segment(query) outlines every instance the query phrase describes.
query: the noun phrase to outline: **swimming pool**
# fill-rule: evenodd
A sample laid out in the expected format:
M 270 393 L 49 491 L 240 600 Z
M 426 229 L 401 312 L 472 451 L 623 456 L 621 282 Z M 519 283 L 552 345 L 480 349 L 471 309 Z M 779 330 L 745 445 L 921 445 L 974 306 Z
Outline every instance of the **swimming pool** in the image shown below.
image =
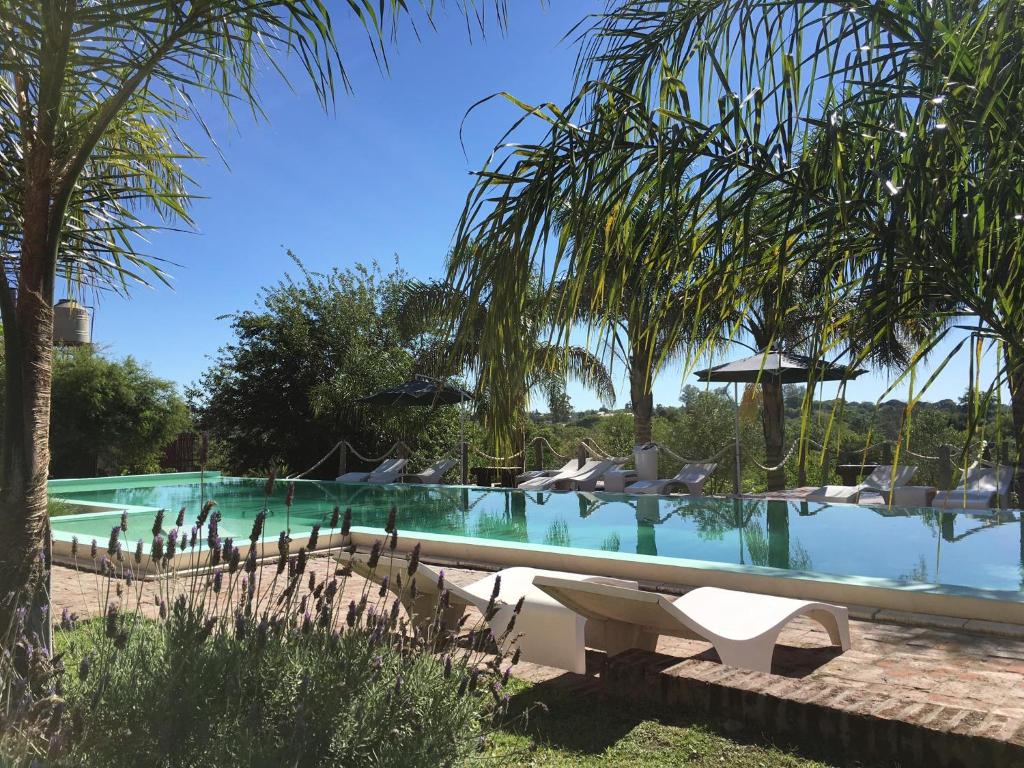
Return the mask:
M 516 546 L 647 558 L 688 560 L 823 574 L 839 580 L 863 577 L 1015 593 L 1024 598 L 1024 524 L 1018 511 L 982 514 L 942 513 L 932 509 L 898 509 L 806 502 L 639 496 L 623 494 L 519 491 L 458 486 L 389 485 L 375 486 L 297 480 L 290 518 L 284 505 L 285 483 L 276 484 L 264 537 L 274 541 L 289 522 L 294 537 L 307 533 L 315 523 L 326 523 L 334 506 L 352 509 L 354 526 L 380 530 L 392 504 L 396 507 L 399 530 L 476 540 L 511 542 Z M 103 546 L 124 508 L 129 514 L 128 542 L 142 539 L 148 551 L 154 508 L 167 509 L 165 528 L 171 527 L 178 508 L 187 507 L 186 528 L 191 526 L 204 498 L 214 498 L 222 515 L 220 535 L 247 539 L 255 513 L 264 507 L 264 480 L 214 476 L 201 486 L 193 476 L 162 476 L 150 478 L 112 478 L 102 481 L 52 481 L 50 494 L 100 511 L 52 518 L 54 539 L 67 542 L 74 536 L 86 545 L 93 537 Z

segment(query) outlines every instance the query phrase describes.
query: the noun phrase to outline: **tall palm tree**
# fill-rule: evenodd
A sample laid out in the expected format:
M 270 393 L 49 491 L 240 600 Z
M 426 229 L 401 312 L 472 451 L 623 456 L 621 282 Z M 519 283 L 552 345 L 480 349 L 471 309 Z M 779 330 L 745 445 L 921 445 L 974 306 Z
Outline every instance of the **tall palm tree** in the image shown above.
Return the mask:
M 524 299 L 521 312 L 502 321 L 505 332 L 501 347 L 497 349 L 482 344 L 482 334 L 492 310 L 485 299 L 473 299 L 464 292 L 443 281 L 415 282 L 406 289 L 400 314 L 403 331 L 416 351 L 418 367 L 425 373 L 443 377 L 467 375 L 475 381 L 477 412 L 495 451 L 519 450 L 531 392 L 540 391 L 549 397 L 562 391 L 567 380 L 574 380 L 593 390 L 603 402 L 610 404 L 615 400 L 614 386 L 609 372 L 598 357 L 581 346 L 560 344 L 550 339 L 549 304 L 535 286 Z
M 131 234 L 149 228 L 143 217 L 186 219 L 181 182 L 187 180 L 177 163 L 193 154 L 175 132 L 180 121 L 192 119 L 205 124 L 193 105 L 202 93 L 261 113 L 256 74 L 265 69 L 277 71 L 283 56 L 296 57 L 325 107 L 348 81 L 339 54 L 330 4 L 315 0 L 208 0 L 186 3 L 53 0 L 11 0 L 0 6 L 0 190 L 4 200 L 2 244 L 4 264 L 0 301 L 7 364 L 4 434 L 0 457 L 0 596 L 19 594 L 37 568 L 46 518 L 54 289 L 58 264 L 71 264 L 68 275 L 87 274 L 120 288 L 135 280 L 160 279 L 160 268 L 138 252 Z M 406 0 L 354 0 L 336 5 L 365 28 L 380 62 L 395 23 L 415 9 Z M 0 627 L 10 615 L 10 601 L 3 597 Z M 423 1 L 419 5 L 427 14 L 439 4 Z M 505 3 L 494 0 L 500 16 Z M 471 4 L 459 4 L 472 16 Z
M 700 247 L 700 237 L 689 234 L 685 217 L 677 216 L 674 206 L 661 204 L 655 196 L 642 196 L 632 208 L 615 210 L 604 220 L 597 218 L 592 222 L 593 243 L 589 244 L 608 267 L 609 272 L 588 272 L 579 280 L 564 276 L 553 291 L 566 302 L 572 301 L 573 283 L 579 284 L 576 298 L 577 318 L 597 333 L 603 354 L 627 372 L 630 390 L 630 406 L 634 419 L 634 444 L 639 445 L 652 441 L 653 383 L 660 371 L 690 351 L 699 335 L 694 328 L 693 305 L 685 300 L 684 284 L 688 276 L 663 268 L 661 252 Z
M 544 119 L 547 133 L 541 141 L 519 142 L 503 136 L 492 164 L 482 169 L 464 212 L 459 240 L 514 243 L 518 263 L 465 268 L 455 277 L 469 288 L 482 272 L 512 286 L 531 263 L 563 259 L 570 278 L 582 283 L 581 262 L 590 274 L 615 275 L 613 259 L 595 249 L 569 254 L 568 241 L 587 232 L 583 216 L 562 224 L 558 241 L 551 238 L 553 211 L 573 201 L 603 200 L 608 207 L 633 203 L 636 189 L 667 197 L 685 181 L 691 214 L 727 224 L 749 218 L 755 209 L 814 233 L 816 247 L 732 258 L 726 237 L 696 283 L 708 290 L 721 285 L 723 302 L 746 309 L 782 269 L 797 275 L 815 260 L 829 277 L 817 290 L 823 303 L 853 307 L 867 322 L 843 313 L 819 328 L 822 349 L 841 347 L 844 328 L 869 327 L 874 333 L 855 354 L 865 360 L 886 344 L 886 328 L 904 327 L 916 315 L 931 316 L 909 361 L 912 367 L 965 319 L 1002 347 L 1004 360 L 996 382 L 1008 384 L 1012 400 L 1019 465 L 1024 469 L 1024 278 L 1024 136 L 1019 129 L 1024 116 L 1024 10 L 1016 0 L 970 0 L 954 3 L 799 0 L 620 0 L 593 21 L 584 38 L 575 97 L 563 105 L 525 105 L 526 115 Z M 684 254 L 674 268 L 689 266 Z

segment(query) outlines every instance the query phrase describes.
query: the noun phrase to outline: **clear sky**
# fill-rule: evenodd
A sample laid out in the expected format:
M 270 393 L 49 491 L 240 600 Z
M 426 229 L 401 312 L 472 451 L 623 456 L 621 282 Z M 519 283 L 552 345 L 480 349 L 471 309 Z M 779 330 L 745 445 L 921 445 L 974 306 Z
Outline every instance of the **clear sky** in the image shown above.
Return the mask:
M 402 267 L 418 278 L 440 277 L 455 226 L 472 181 L 469 173 L 481 165 L 496 141 L 520 113 L 510 105 L 495 101 L 471 113 L 464 126 L 465 155 L 458 132 L 468 109 L 478 100 L 503 89 L 528 102 L 563 102 L 570 95 L 576 48 L 562 37 L 587 13 L 601 9 L 602 0 L 517 0 L 510 4 L 510 26 L 506 36 L 491 28 L 485 40 L 475 31 L 471 41 L 464 21 L 454 13 L 437 21 L 436 30 L 421 29 L 419 41 L 406 30 L 390 51 L 390 74 L 383 75 L 370 53 L 363 33 L 340 16 L 342 50 L 356 93 L 339 94 L 335 111 L 326 115 L 298 72 L 291 89 L 268 71 L 261 88 L 268 121 L 256 122 L 241 113 L 232 125 L 215 105 L 204 111 L 226 161 L 226 165 L 193 128 L 184 130 L 210 158 L 189 167 L 203 197 L 193 208 L 199 232 L 155 234 L 147 252 L 172 262 L 173 287 L 138 288 L 129 300 L 103 295 L 97 308 L 94 340 L 115 356 L 132 355 L 150 365 L 154 373 L 184 385 L 195 381 L 219 346 L 229 341 L 229 322 L 219 316 L 252 306 L 258 291 L 293 267 L 284 250 L 292 249 L 314 270 L 377 260 L 388 268 L 397 256 Z M 967 384 L 967 357 L 963 354 L 938 378 L 927 399 L 960 396 Z M 655 385 L 656 403 L 677 404 L 683 373 L 676 367 L 661 374 Z M 871 374 L 848 386 L 848 398 L 874 400 L 886 389 L 886 376 Z M 577 387 L 569 388 L 575 409 L 595 407 L 597 400 Z

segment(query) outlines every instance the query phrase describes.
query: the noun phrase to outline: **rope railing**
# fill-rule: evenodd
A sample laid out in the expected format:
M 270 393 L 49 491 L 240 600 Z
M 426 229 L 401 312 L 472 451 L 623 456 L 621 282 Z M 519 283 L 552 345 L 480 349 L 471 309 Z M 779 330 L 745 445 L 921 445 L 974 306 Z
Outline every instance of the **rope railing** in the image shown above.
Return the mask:
M 783 468 L 793 454 L 800 443 L 800 438 L 794 440 L 791 446 L 780 462 L 773 466 L 767 466 L 762 464 L 751 456 L 750 460 L 751 462 L 763 470 L 769 472 L 776 471 Z
M 377 457 L 366 457 L 357 450 L 346 440 L 341 440 L 336 443 L 321 459 L 312 466 L 303 472 L 288 475 L 285 479 L 300 479 L 314 471 L 324 464 L 329 457 L 343 445 L 347 446 L 348 450 L 361 460 L 368 462 L 378 462 L 390 457 L 397 452 L 400 447 L 404 447 L 408 453 L 412 451 L 407 444 L 402 441 L 398 441 L 391 446 L 385 453 Z
M 659 443 L 653 443 L 657 448 L 676 460 L 683 464 L 690 464 L 711 463 L 722 457 L 734 449 L 734 441 L 730 441 L 717 452 L 708 458 L 702 459 L 696 459 L 686 458 L 680 455 L 667 446 Z
M 492 456 L 485 453 L 476 447 L 470 446 L 470 450 L 476 455 L 489 461 L 506 462 L 523 455 L 526 449 L 523 449 L 507 456 L 502 457 L 498 456 Z
M 531 445 L 541 444 L 546 445 L 548 450 L 556 457 L 567 461 L 571 456 L 562 454 L 555 450 L 549 441 L 544 437 L 536 437 L 531 441 Z

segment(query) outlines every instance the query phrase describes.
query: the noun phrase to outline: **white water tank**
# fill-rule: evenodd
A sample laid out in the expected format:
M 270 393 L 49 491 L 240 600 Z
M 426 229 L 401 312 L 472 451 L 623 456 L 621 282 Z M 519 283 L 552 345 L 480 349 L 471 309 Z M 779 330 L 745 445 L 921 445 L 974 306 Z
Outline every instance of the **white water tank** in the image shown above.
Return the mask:
M 53 344 L 64 346 L 83 346 L 91 343 L 91 328 L 90 313 L 88 308 L 71 299 L 63 299 L 54 306 L 53 331 Z

